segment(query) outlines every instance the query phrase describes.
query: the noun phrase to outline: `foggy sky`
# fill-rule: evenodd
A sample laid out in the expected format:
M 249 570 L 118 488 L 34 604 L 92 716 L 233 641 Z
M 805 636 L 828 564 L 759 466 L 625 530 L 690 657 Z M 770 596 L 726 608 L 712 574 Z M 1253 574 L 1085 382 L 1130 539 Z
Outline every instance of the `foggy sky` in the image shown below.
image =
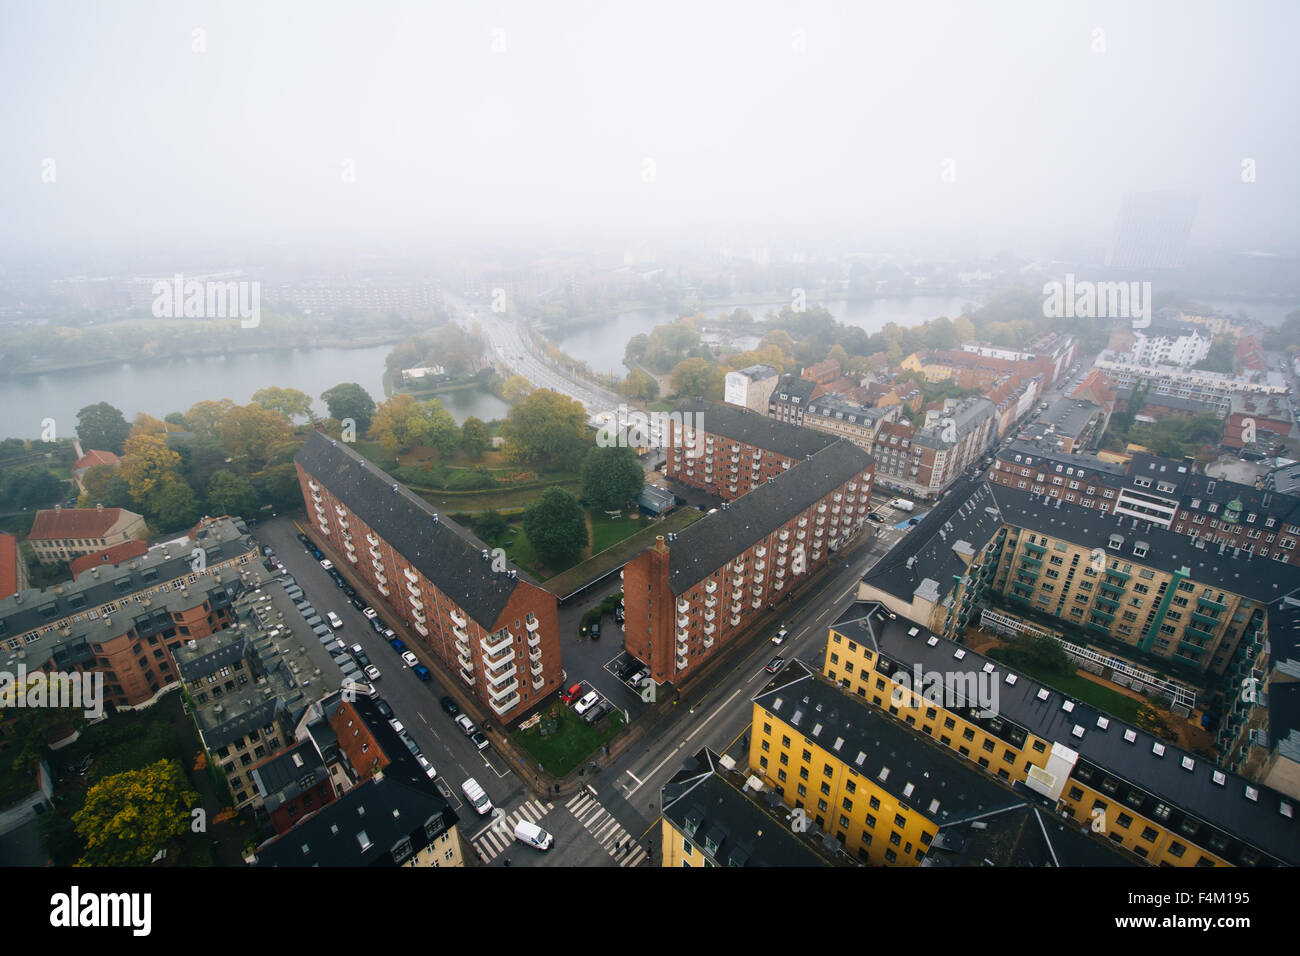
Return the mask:
M 1294 251 L 1297 241 L 1300 64 L 1292 51 L 1300 16 L 1295 3 L 1122 2 L 846 3 L 321 2 L 228 3 L 0 2 L 0 256 L 111 249 L 240 248 L 327 244 L 679 240 L 745 235 L 796 243 L 839 234 L 883 246 L 893 242 L 969 243 L 987 251 L 1066 239 L 1105 244 L 1125 191 L 1188 190 L 1200 198 L 1193 240 L 1225 248 Z M 1241 161 L 1255 159 L 1257 182 L 1241 183 Z M 55 160 L 56 182 L 41 182 L 44 160 Z M 203 29 L 206 52 L 193 52 L 194 29 Z M 347 159 L 355 163 L 355 183 L 341 181 Z M 1094 52 L 1095 29 L 1104 30 L 1105 52 Z

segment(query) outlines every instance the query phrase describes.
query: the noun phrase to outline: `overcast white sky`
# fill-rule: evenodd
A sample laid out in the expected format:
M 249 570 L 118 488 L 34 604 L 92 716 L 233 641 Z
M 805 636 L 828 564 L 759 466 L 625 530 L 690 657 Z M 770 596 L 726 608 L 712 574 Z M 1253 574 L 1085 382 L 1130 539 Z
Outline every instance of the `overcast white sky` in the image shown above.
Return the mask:
M 797 3 L 361 2 L 0 2 L 0 255 L 77 249 L 378 240 L 454 242 L 462 238 L 673 237 L 752 230 L 768 238 L 850 233 L 884 245 L 902 238 L 969 239 L 989 247 L 1063 238 L 1105 243 L 1124 191 L 1177 188 L 1200 196 L 1194 238 L 1231 248 L 1293 249 L 1297 246 L 1300 4 L 1288 2 L 981 2 Z M 1256 160 L 1257 182 L 1241 182 L 1241 162 Z M 56 182 L 41 182 L 44 160 L 54 159 Z M 355 162 L 355 183 L 341 181 L 347 159 Z M 203 29 L 206 52 L 193 51 L 195 28 Z

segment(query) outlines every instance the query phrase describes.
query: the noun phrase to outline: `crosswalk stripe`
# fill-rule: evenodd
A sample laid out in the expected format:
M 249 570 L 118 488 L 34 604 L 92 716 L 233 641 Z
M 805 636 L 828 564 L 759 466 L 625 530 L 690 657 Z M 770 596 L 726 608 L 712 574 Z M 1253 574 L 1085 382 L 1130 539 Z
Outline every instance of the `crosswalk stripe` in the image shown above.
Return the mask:
M 642 860 L 646 858 L 647 854 L 642 849 L 628 855 L 619 863 L 620 867 L 638 866 Z

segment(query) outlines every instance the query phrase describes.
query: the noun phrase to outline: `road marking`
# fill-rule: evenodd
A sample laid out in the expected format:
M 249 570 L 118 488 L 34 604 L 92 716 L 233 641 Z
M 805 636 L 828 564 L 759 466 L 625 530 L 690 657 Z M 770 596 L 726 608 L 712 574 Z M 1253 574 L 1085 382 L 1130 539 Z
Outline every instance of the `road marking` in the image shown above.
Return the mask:
M 513 844 L 513 831 L 516 824 L 522 821 L 537 823 L 550 811 L 555 808 L 553 804 L 531 799 L 526 801 L 513 811 L 496 817 L 472 838 L 472 844 L 484 862 L 490 862 L 498 855 Z
M 422 713 L 417 711 L 417 716 L 420 716 L 423 721 L 431 728 L 432 726 L 428 720 L 424 716 Z
M 583 825 L 593 837 L 620 867 L 637 866 L 649 859 L 647 852 L 610 814 L 606 820 L 601 818 L 609 812 L 586 792 L 581 792 L 569 800 L 565 806 Z
M 642 782 L 628 769 L 626 772 L 628 776 L 632 777 L 632 779 L 637 781 L 638 783 Z
M 681 743 L 676 746 L 662 761 L 646 774 L 647 779 L 654 776 L 665 764 L 675 756 L 680 749 L 688 743 L 693 736 L 701 730 L 729 704 L 733 699 L 747 689 L 744 687 L 739 688 L 707 718 Z M 628 798 L 632 797 L 645 783 L 639 780 L 637 786 L 626 792 Z

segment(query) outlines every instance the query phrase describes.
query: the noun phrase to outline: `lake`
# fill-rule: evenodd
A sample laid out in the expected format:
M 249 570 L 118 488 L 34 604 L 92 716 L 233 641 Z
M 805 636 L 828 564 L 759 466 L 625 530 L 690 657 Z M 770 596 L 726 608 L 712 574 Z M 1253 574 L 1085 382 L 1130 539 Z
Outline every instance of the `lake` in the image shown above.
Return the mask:
M 358 382 L 377 403 L 384 400 L 382 378 L 390 344 L 356 349 L 321 348 L 164 359 L 9 377 L 0 380 L 0 406 L 8 410 L 0 437 L 40 438 L 43 419 L 54 418 L 57 437 L 70 437 L 75 431 L 77 412 L 84 407 L 104 400 L 120 409 L 129 422 L 140 411 L 160 418 L 173 411 L 183 412 L 199 401 L 227 398 L 239 404 L 247 404 L 256 390 L 272 385 L 300 390 L 312 396 L 314 410 L 323 417 L 327 412 L 319 394 L 341 382 Z M 447 393 L 438 397 L 459 423 L 471 415 L 486 420 L 504 417 L 510 406 L 484 388 Z
M 668 312 L 650 309 L 620 313 L 611 320 L 562 331 L 552 331 L 548 337 L 569 355 L 586 362 L 596 371 L 623 376 L 626 372 L 622 360 L 627 341 L 638 333 L 649 334 L 655 326 L 674 322 L 678 316 Z M 879 332 L 889 321 L 904 326 L 917 325 L 941 316 L 952 318 L 963 313 L 966 303 L 978 304 L 978 293 L 968 298 L 936 296 L 885 297 L 867 300 L 833 300 L 822 305 L 840 322 L 862 328 L 869 333 Z M 769 310 L 779 310 L 783 303 L 743 306 L 759 320 Z M 724 313 L 730 314 L 736 306 L 712 306 L 701 310 L 711 320 Z

